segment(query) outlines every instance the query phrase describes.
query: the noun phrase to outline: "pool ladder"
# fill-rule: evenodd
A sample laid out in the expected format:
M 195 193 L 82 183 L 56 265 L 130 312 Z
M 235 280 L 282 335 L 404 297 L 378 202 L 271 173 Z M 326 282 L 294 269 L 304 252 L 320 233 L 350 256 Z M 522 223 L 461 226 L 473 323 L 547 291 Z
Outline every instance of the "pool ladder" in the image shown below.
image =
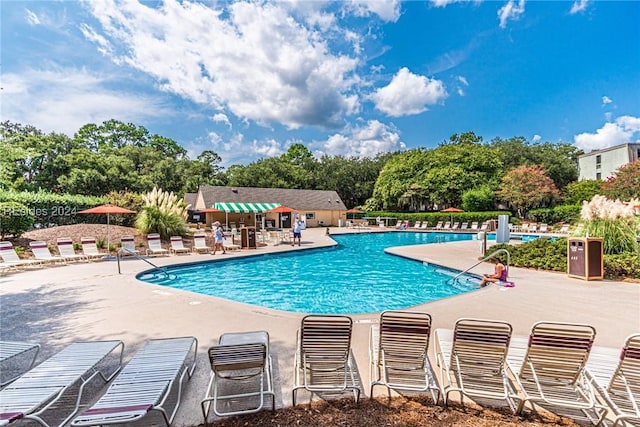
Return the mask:
M 160 267 L 156 265 L 148 260 L 140 256 L 138 253 L 126 248 L 122 248 L 116 252 L 117 257 L 118 273 L 121 274 L 120 260 L 122 252 L 133 256 L 137 259 L 141 260 L 152 266 L 156 270 L 160 271 L 164 274 L 166 278 L 170 278 L 170 274 L 167 271 L 165 267 Z
M 507 256 L 507 261 L 506 266 L 507 276 L 508 278 L 508 274 L 510 262 L 510 254 L 507 249 L 502 248 L 493 252 L 479 261 L 475 264 L 463 271 L 459 273 L 454 277 L 447 282 L 452 285 L 458 287 L 455 285 L 461 285 L 459 281 L 460 276 L 461 276 L 468 272 L 472 269 L 478 265 L 495 256 L 496 254 L 504 252 Z

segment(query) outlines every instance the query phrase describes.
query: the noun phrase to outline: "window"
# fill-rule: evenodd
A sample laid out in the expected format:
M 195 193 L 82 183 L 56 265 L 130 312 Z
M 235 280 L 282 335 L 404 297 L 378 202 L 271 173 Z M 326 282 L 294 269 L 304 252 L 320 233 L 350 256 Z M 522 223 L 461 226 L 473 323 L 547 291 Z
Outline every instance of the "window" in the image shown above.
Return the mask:
M 601 167 L 601 155 L 596 155 L 596 169 L 600 169 Z
M 601 180 L 601 173 L 599 172 L 596 173 L 596 178 L 597 180 Z
M 305 215 L 306 219 L 310 220 L 314 220 L 315 218 L 315 213 L 313 212 L 306 212 Z

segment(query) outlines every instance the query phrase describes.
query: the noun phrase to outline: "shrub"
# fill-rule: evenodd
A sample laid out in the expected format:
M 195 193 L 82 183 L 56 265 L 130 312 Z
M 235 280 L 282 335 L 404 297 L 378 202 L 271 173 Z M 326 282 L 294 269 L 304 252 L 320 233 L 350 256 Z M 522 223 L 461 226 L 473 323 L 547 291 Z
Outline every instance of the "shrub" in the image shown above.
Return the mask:
M 617 254 L 628 252 L 638 254 L 639 248 L 637 241 L 637 236 L 640 232 L 639 226 L 635 219 L 633 208 L 629 205 L 624 204 L 618 200 L 612 201 L 603 196 L 596 195 L 590 202 L 584 202 L 581 214 L 581 223 L 582 227 L 578 230 L 579 236 L 592 237 L 599 237 L 604 239 L 604 254 Z
M 154 188 L 152 191 L 142 196 L 144 204 L 136 219 L 135 226 L 145 234 L 154 233 L 160 234 L 161 238 L 166 240 L 175 235 L 179 235 L 184 236 L 188 235 L 188 229 L 186 224 L 187 212 L 187 205 L 184 201 L 177 198 L 173 192 L 169 193 L 165 192 L 160 189 Z
M 566 271 L 567 267 L 567 238 L 562 238 L 555 240 L 540 238 L 528 242 L 516 245 L 502 244 L 491 246 L 487 253 L 492 252 L 501 248 L 507 249 L 510 253 L 511 261 L 510 265 L 518 267 L 531 268 L 554 271 Z M 495 256 L 502 262 L 506 264 L 507 260 L 506 254 L 501 253 Z
M 577 221 L 580 217 L 581 205 L 563 205 L 552 208 L 543 208 L 530 210 L 528 214 L 529 218 L 536 222 L 549 224 L 564 223 L 572 223 Z
M 7 236 L 10 235 L 16 238 L 33 226 L 34 220 L 34 216 L 29 208 L 23 204 L 15 202 L 4 202 L 0 204 L 0 238 L 3 239 Z
M 604 255 L 604 268 L 605 278 L 609 279 L 618 280 L 628 278 L 640 279 L 640 258 L 636 254 L 628 253 L 615 255 Z
M 478 211 L 484 211 L 492 209 L 495 203 L 492 189 L 487 186 L 479 188 L 465 191 L 462 195 L 462 206 L 464 210 L 469 212 Z

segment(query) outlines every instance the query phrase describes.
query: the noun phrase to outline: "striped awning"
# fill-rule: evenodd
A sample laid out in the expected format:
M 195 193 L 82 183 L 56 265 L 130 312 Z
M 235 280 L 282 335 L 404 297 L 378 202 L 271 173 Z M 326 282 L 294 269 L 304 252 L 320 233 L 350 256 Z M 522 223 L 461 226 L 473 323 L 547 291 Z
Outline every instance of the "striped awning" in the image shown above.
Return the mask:
M 274 208 L 275 208 L 281 205 L 278 203 L 250 203 L 216 202 L 213 207 L 227 213 L 262 213 Z

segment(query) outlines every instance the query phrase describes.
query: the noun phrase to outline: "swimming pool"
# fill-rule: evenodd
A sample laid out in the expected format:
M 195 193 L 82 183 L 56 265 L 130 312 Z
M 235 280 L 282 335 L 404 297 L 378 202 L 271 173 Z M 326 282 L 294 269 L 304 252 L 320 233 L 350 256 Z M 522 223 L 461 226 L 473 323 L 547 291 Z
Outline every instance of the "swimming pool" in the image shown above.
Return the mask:
M 167 267 L 166 273 L 156 270 L 145 271 L 136 276 L 139 280 L 203 294 L 285 311 L 324 314 L 352 314 L 378 312 L 387 309 L 400 309 L 470 291 L 477 288 L 477 279 L 469 277 L 469 286 L 452 286 L 448 281 L 458 272 L 385 253 L 384 249 L 389 247 L 473 239 L 471 234 L 410 232 L 394 233 L 364 233 L 332 236 L 339 244 L 334 247 L 265 255 L 219 261 L 211 261 Z

